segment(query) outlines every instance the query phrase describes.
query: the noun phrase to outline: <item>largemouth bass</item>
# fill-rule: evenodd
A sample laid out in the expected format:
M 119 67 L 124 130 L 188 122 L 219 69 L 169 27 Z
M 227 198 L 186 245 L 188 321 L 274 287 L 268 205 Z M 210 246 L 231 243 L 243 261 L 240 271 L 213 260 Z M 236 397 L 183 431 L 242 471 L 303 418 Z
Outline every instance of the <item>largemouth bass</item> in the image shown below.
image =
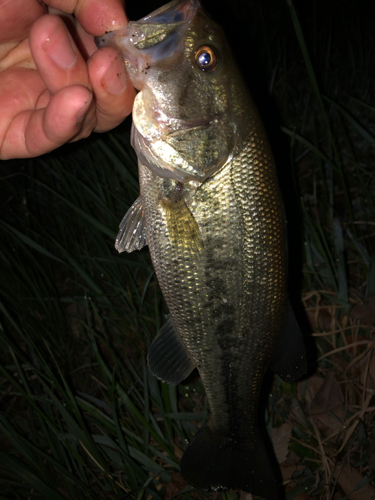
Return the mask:
M 131 80 L 138 90 L 133 109 L 132 143 L 139 160 L 140 196 L 121 221 L 116 250 L 130 252 L 148 245 L 158 280 L 171 315 L 149 348 L 148 361 L 151 372 L 162 381 L 178 385 L 197 367 L 206 392 L 210 408 L 210 420 L 197 433 L 184 453 L 181 463 L 182 476 L 194 487 L 203 489 L 236 488 L 271 499 L 277 499 L 277 484 L 257 425 L 257 410 L 264 371 L 269 367 L 286 380 L 295 380 L 306 372 L 305 350 L 302 337 L 289 303 L 287 287 L 287 254 L 285 238 L 285 218 L 272 153 L 257 111 L 236 66 L 221 28 L 206 15 L 198 0 L 175 0 L 137 22 L 131 22 L 125 30 L 105 35 L 98 44 L 116 43 L 122 49 Z

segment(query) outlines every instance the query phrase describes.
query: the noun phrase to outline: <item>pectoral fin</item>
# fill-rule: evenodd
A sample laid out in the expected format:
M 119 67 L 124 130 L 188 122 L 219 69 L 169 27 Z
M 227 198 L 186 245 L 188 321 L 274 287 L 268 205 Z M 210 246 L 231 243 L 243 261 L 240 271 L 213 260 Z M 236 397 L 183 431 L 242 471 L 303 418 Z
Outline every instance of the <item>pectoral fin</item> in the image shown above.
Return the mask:
M 182 246 L 186 249 L 198 255 L 203 250 L 203 245 L 200 233 L 199 228 L 183 197 L 183 195 L 178 201 L 174 202 L 167 199 L 161 200 L 161 203 L 164 209 L 166 218 L 166 223 L 173 242 L 177 246 Z
M 284 327 L 280 334 L 276 348 L 268 366 L 285 381 L 293 381 L 297 380 L 307 372 L 307 364 L 305 344 L 298 324 L 293 311 L 289 303 L 289 306 Z
M 150 371 L 159 379 L 172 385 L 176 385 L 185 379 L 195 368 L 195 364 L 187 352 L 179 336 L 176 331 L 171 316 L 160 330 L 150 347 L 148 355 L 148 363 Z
M 135 250 L 139 250 L 146 245 L 146 241 L 144 221 L 144 216 L 142 202 L 140 196 L 137 199 L 129 209 L 122 220 L 119 226 L 119 231 L 116 239 L 115 246 L 116 250 L 120 253 L 126 251 L 129 253 Z

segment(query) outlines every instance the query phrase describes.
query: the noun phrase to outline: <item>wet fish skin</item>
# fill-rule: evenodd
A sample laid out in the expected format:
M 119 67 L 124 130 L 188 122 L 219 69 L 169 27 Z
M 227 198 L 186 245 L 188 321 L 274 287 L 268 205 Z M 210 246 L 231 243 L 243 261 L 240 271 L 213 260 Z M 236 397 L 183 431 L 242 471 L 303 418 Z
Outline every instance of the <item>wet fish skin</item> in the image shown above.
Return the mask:
M 162 381 L 178 384 L 197 366 L 210 404 L 209 422 L 200 429 L 185 452 L 181 464 L 182 475 L 193 486 L 204 489 L 237 488 L 272 500 L 278 498 L 276 481 L 257 425 L 257 409 L 264 371 L 270 367 L 286 380 L 298 379 L 306 370 L 303 340 L 289 303 L 287 287 L 287 254 L 285 240 L 285 217 L 272 153 L 257 111 L 235 65 L 222 30 L 206 15 L 197 0 L 175 0 L 129 27 L 127 33 L 114 36 L 122 46 L 133 83 L 139 88 L 133 110 L 132 142 L 139 160 L 140 197 L 124 217 L 116 243 L 116 249 L 130 251 L 148 245 L 158 280 L 170 312 L 170 317 L 151 345 L 148 357 L 150 369 Z M 195 52 L 202 46 L 212 47 L 219 63 L 212 72 L 204 72 L 196 65 Z

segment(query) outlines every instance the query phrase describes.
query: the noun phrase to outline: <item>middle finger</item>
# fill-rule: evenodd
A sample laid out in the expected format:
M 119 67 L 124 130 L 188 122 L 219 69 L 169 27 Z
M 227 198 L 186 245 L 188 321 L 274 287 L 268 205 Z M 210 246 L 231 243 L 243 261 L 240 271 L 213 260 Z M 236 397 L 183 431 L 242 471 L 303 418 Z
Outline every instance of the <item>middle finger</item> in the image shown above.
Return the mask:
M 82 85 L 91 90 L 91 88 L 86 63 L 79 51 L 62 19 L 58 16 L 52 15 L 44 15 L 35 22 L 30 33 L 30 47 L 38 70 L 48 90 L 53 94 L 62 88 L 71 85 Z

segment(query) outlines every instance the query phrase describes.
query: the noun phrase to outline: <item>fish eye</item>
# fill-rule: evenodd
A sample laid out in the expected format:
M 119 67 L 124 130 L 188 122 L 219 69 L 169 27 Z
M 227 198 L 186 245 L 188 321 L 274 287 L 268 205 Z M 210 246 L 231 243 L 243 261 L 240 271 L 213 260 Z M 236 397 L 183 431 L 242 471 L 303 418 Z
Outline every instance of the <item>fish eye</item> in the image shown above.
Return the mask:
M 210 72 L 214 71 L 217 67 L 218 63 L 218 58 L 213 48 L 209 46 L 204 45 L 197 49 L 195 53 L 195 61 L 199 69 L 204 72 Z

